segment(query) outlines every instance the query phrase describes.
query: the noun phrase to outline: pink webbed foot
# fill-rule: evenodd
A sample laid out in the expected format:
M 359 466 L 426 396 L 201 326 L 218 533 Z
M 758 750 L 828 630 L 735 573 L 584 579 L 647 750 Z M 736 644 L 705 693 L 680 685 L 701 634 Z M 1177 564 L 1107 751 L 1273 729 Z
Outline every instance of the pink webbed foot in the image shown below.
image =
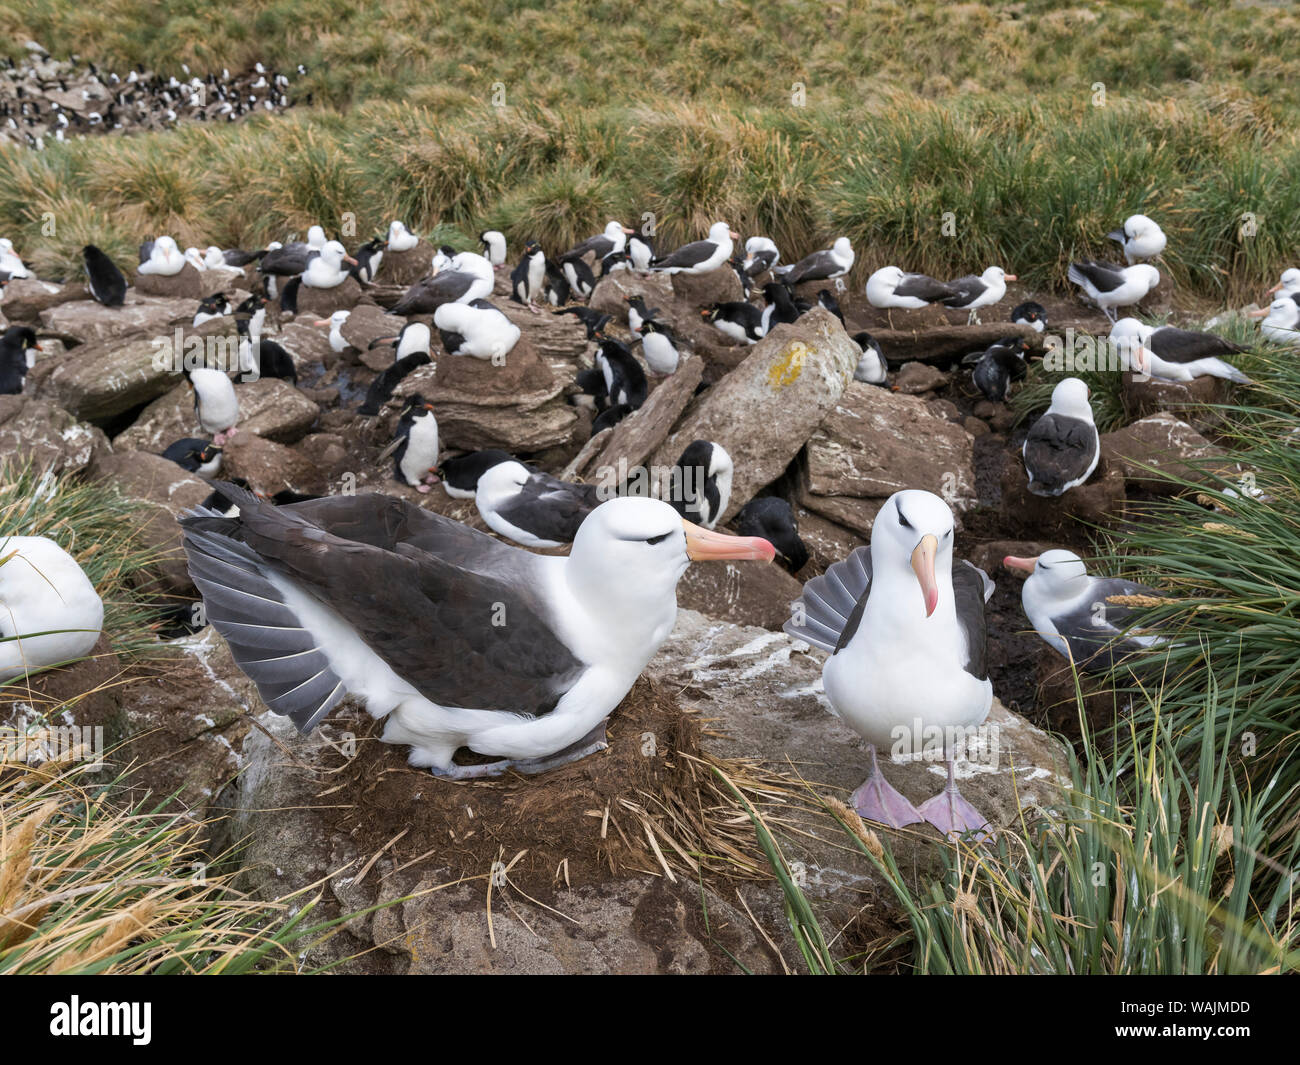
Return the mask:
M 976 842 L 991 842 L 995 837 L 988 819 L 967 801 L 957 788 L 954 777 L 954 762 L 948 761 L 948 781 L 943 791 L 922 803 L 918 810 L 924 820 L 933 825 L 947 838 L 958 838 L 969 832 Z
M 862 818 L 897 828 L 922 821 L 923 817 L 913 804 L 887 782 L 879 770 L 875 748 L 869 745 L 868 749 L 871 765 L 869 778 L 852 794 L 852 804 Z
M 423 494 L 427 494 L 432 490 L 429 484 L 422 482 L 415 486 L 417 491 Z

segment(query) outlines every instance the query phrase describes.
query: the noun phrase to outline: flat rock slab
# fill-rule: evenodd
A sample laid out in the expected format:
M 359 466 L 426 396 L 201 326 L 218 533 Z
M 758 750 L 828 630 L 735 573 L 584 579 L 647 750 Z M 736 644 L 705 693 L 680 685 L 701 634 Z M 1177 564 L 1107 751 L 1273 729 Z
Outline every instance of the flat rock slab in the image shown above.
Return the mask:
M 107 438 L 100 429 L 79 421 L 74 415 L 52 402 L 25 394 L 0 395 L 0 454 L 19 461 L 28 461 L 37 469 L 49 468 L 56 474 L 81 472 L 91 465 L 97 454 L 110 450 Z
M 327 318 L 336 310 L 352 310 L 357 304 L 362 294 L 361 284 L 354 278 L 348 275 L 339 285 L 329 288 L 314 288 L 304 284 L 299 284 L 296 302 L 298 317 Z
M 1207 376 L 1188 382 L 1168 382 L 1150 378 L 1143 379 L 1125 371 L 1123 375 L 1122 403 L 1129 419 L 1139 419 L 1151 414 L 1163 412 L 1171 413 L 1190 423 L 1193 428 L 1201 432 L 1212 431 L 1223 421 L 1223 414 L 1211 408 L 1228 402 L 1232 392 L 1232 385 L 1223 379 Z
M 379 268 L 374 280 L 385 285 L 408 286 L 421 279 L 430 272 L 436 247 L 420 237 L 415 247 L 398 253 L 386 248 Z
M 813 506 L 812 497 L 845 497 L 872 501 L 877 509 L 892 493 L 905 489 L 923 489 L 942 496 L 959 516 L 976 502 L 973 439 L 968 432 L 921 399 L 853 381 L 808 442 L 800 463 L 804 476 L 801 504 Z M 849 527 L 867 534 L 861 520 L 854 520 Z M 844 515 L 828 514 L 834 520 L 844 522 Z
M 84 420 L 102 422 L 139 407 L 164 394 L 174 387 L 178 377 L 166 359 L 159 359 L 160 346 L 152 336 L 102 341 L 79 346 L 51 361 L 35 389 L 37 394 L 61 405 Z
M 378 339 L 397 336 L 405 323 L 403 318 L 389 314 L 382 308 L 377 305 L 363 302 L 354 307 L 341 328 L 340 332 L 346 341 L 355 348 L 362 352 L 368 351 L 372 342 Z M 392 360 L 392 351 L 384 350 L 389 364 Z
M 140 294 L 150 296 L 191 299 L 197 301 L 207 295 L 212 285 L 206 280 L 203 273 L 187 262 L 177 274 L 169 276 L 142 274 L 138 270 L 133 271 L 132 284 Z
M 908 362 L 916 362 L 947 367 L 969 353 L 984 350 L 1003 337 L 1019 335 L 1030 341 L 1033 350 L 1041 349 L 1041 335 L 1030 328 L 1009 322 L 988 322 L 980 325 L 947 325 L 908 329 L 871 329 L 871 335 L 878 341 L 890 367 L 897 367 Z
M 60 303 L 38 313 L 41 329 L 75 338 L 82 344 L 141 334 L 152 336 L 168 336 L 176 325 L 189 325 L 197 309 L 197 300 L 188 298 L 146 297 L 128 293 L 126 303 L 120 308 L 109 308 L 87 298 Z
M 1078 540 L 1081 525 L 1111 527 L 1123 516 L 1126 502 L 1125 477 L 1122 465 L 1102 456 L 1088 482 L 1069 490 L 1059 497 L 1040 497 L 1028 490 L 1028 477 L 1019 454 L 1007 454 L 1001 480 L 1002 494 L 1000 509 L 1003 529 L 1011 535 L 1038 538 L 1060 537 L 1070 541 Z
M 91 299 L 89 289 L 82 283 L 55 284 L 32 278 L 21 278 L 9 282 L 4 288 L 3 301 L 0 306 L 5 318 L 10 322 L 36 324 L 39 320 L 40 312 L 69 301 L 87 301 Z
M 811 434 L 833 408 L 851 380 L 860 353 L 833 315 L 821 308 L 815 308 L 795 323 L 776 327 L 753 348 L 741 364 L 704 394 L 652 456 L 652 465 L 668 470 L 691 441 L 704 438 L 724 445 L 735 465 L 730 502 L 722 520 L 727 521 L 762 488 L 779 477 Z
M 119 450 L 97 456 L 93 469 L 95 479 L 111 484 L 124 495 L 138 502 L 138 531 L 156 559 L 148 568 L 158 578 L 161 590 L 173 594 L 193 596 L 198 595 L 189 576 L 181 540 L 181 530 L 176 520 L 183 511 L 201 504 L 212 490 L 206 482 L 160 455 L 139 451 Z
M 319 407 L 285 380 L 264 378 L 254 382 L 234 385 L 240 408 L 238 431 L 253 433 L 281 443 L 293 443 L 307 433 L 320 415 Z M 115 438 L 114 447 L 159 452 L 180 437 L 204 437 L 195 415 L 192 391 L 183 382 L 147 406 L 133 425 Z
M 1124 428 L 1101 436 L 1102 455 L 1119 465 L 1127 481 L 1153 493 L 1163 495 L 1177 494 L 1184 489 L 1170 478 L 1217 487 L 1216 476 L 1231 481 L 1239 476 L 1240 467 L 1226 450 L 1210 443 L 1190 425 L 1168 412 L 1160 412 L 1141 419 Z
M 777 563 L 739 562 L 692 564 L 678 584 L 677 595 L 679 608 L 696 611 L 711 618 L 778 631 L 790 616 L 790 606 L 801 594 L 803 584 Z

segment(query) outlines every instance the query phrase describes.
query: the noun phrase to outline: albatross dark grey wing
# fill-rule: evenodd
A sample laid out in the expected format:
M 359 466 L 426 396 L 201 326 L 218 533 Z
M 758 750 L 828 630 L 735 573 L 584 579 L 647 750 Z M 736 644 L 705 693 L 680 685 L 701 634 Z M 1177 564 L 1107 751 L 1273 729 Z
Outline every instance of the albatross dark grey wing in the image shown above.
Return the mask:
M 966 640 L 964 670 L 982 681 L 988 678 L 987 649 L 987 624 L 985 614 L 985 603 L 994 590 L 993 583 L 983 571 L 966 560 L 955 559 L 952 568 L 952 582 L 957 618 Z
M 825 573 L 806 582 L 801 597 L 793 606 L 792 615 L 782 628 L 790 635 L 833 653 L 846 644 L 856 631 L 870 591 L 872 567 L 869 546 L 863 546 L 856 549 L 845 559 L 830 566 Z
M 1168 326 L 1155 329 L 1146 343 L 1147 347 L 1164 361 L 1179 364 L 1193 362 L 1203 358 L 1221 357 L 1241 353 L 1245 348 L 1213 333 L 1185 330 Z
M 894 289 L 895 296 L 920 299 L 930 303 L 939 302 L 953 295 L 954 291 L 950 285 L 923 274 L 907 273 Z
M 1165 642 L 1155 631 L 1139 633 L 1135 631 L 1145 613 L 1144 608 L 1109 602 L 1110 598 L 1136 596 L 1164 598 L 1165 592 L 1121 578 L 1094 578 L 1089 586 L 1090 595 L 1085 603 L 1051 619 L 1058 633 L 1068 644 L 1074 663 L 1088 671 L 1107 671 L 1126 656 L 1143 651 L 1152 643 Z
M 454 302 L 462 297 L 477 279 L 476 275 L 466 271 L 446 269 L 433 276 L 424 278 L 414 283 L 397 303 L 388 312 L 400 316 L 434 313 L 444 303 Z
M 686 268 L 695 266 L 710 259 L 717 251 L 718 245 L 712 241 L 703 240 L 685 244 L 664 258 L 652 262 L 652 267 L 657 269 L 676 268 Z
M 783 280 L 788 286 L 806 281 L 825 280 L 842 268 L 829 250 L 820 250 L 809 255 L 797 263 L 784 275 Z
M 515 497 L 496 508 L 500 516 L 517 528 L 527 531 L 539 539 L 562 543 L 572 542 L 582 522 L 601 501 L 598 488 L 594 485 L 562 481 L 540 471 L 534 471 Z
M 1098 446 L 1098 434 L 1094 425 L 1080 419 L 1058 414 L 1044 414 L 1031 428 L 1024 443 L 1023 452 L 1024 463 L 1031 476 L 1031 491 L 1036 485 L 1048 490 L 1055 490 L 1076 481 L 1086 473 L 1093 462 Z
M 1077 284 L 1090 283 L 1098 292 L 1107 293 L 1119 288 L 1127 282 L 1124 268 L 1116 264 L 1093 260 L 1081 260 L 1070 265 L 1067 276 L 1071 282 Z
M 181 519 L 191 571 L 204 594 L 214 626 L 231 644 L 237 663 L 255 680 L 272 710 L 288 714 L 304 731 L 319 721 L 342 696 L 338 677 L 319 664 L 330 652 L 327 635 L 313 634 L 275 586 L 277 575 L 338 615 L 396 675 L 436 705 L 539 715 L 549 712 L 586 669 L 550 626 L 550 612 L 538 591 L 537 559 L 444 519 L 426 521 L 409 512 L 419 508 L 380 496 L 339 497 L 276 508 L 236 489 L 241 516 L 232 520 L 194 511 Z M 272 666 L 254 635 L 290 646 L 303 666 L 299 675 L 280 654 Z

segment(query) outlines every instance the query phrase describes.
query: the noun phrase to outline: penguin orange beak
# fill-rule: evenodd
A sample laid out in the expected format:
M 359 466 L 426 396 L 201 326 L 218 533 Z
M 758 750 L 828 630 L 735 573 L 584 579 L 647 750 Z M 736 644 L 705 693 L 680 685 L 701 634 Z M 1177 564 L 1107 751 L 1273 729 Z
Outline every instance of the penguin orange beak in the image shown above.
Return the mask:
M 775 548 L 769 541 L 756 537 L 741 537 L 705 529 L 684 519 L 682 525 L 685 533 L 688 558 L 693 561 L 738 560 L 754 560 L 771 562 L 775 557 Z
M 911 556 L 911 566 L 917 578 L 924 596 L 927 617 L 931 617 L 937 607 L 939 595 L 934 566 L 938 543 L 937 538 L 932 534 L 926 534 L 917 545 Z
M 1030 558 L 1014 556 L 1006 556 L 1003 560 L 1003 565 L 1009 569 L 1016 570 L 1027 574 L 1033 572 L 1036 567 L 1037 557 Z

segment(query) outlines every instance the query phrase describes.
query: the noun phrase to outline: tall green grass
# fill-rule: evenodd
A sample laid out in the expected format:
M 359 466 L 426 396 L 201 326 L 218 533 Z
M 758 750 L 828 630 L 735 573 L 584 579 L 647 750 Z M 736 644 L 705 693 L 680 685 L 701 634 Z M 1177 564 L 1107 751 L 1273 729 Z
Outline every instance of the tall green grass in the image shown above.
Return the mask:
M 1268 855 L 1277 819 L 1296 808 L 1297 791 L 1276 779 L 1253 791 L 1235 773 L 1230 750 L 1210 731 L 1202 732 L 1192 765 L 1180 762 L 1175 724 L 1165 719 L 1148 728 L 1130 727 L 1125 758 L 1093 746 L 1085 731 L 1082 756 L 1069 752 L 1070 785 L 1048 809 L 1023 810 L 1019 824 L 1003 830 L 992 844 L 953 843 L 940 848 L 942 872 L 912 880 L 853 812 L 838 804 L 829 806 L 866 860 L 881 874 L 908 924 L 906 965 L 916 974 L 1206 974 L 1291 972 L 1300 969 L 1300 921 L 1294 907 L 1300 884 L 1300 838 L 1294 834 L 1273 858 Z M 817 918 L 815 904 L 798 888 L 771 833 L 751 809 L 756 829 L 782 886 L 792 931 L 810 974 L 860 972 L 873 961 L 837 957 Z M 1212 687 L 1201 703 L 1206 716 L 1233 717 Z
M 1300 141 L 1295 133 L 1271 135 L 1229 111 L 1225 118 L 1187 101 L 1118 100 L 1102 109 L 1065 95 L 1034 102 L 977 97 L 941 104 L 896 92 L 886 99 L 758 109 L 745 101 L 713 106 L 670 98 L 587 109 L 480 105 L 447 112 L 401 103 L 369 103 L 342 115 L 306 111 L 227 126 L 51 145 L 44 153 L 0 147 L 0 226 L 47 275 L 78 273 L 80 247 L 89 240 L 129 263 L 142 233 L 173 232 L 184 243 L 258 246 L 319 221 L 336 234 L 350 216 L 362 235 L 399 216 L 420 230 L 447 225 L 471 237 L 486 225 L 503 229 L 514 246 L 533 238 L 555 253 L 615 217 L 639 228 L 649 214 L 665 247 L 696 238 L 720 217 L 747 234 L 770 234 L 790 260 L 848 234 L 859 253 L 853 283 L 887 262 L 948 277 L 998 262 L 1034 287 L 1064 287 L 1068 263 L 1081 255 L 1115 256 L 1104 234 L 1135 210 L 1157 217 L 1171 237 L 1161 264 L 1186 298 L 1256 298 L 1296 254 L 1291 236 L 1300 230 Z

